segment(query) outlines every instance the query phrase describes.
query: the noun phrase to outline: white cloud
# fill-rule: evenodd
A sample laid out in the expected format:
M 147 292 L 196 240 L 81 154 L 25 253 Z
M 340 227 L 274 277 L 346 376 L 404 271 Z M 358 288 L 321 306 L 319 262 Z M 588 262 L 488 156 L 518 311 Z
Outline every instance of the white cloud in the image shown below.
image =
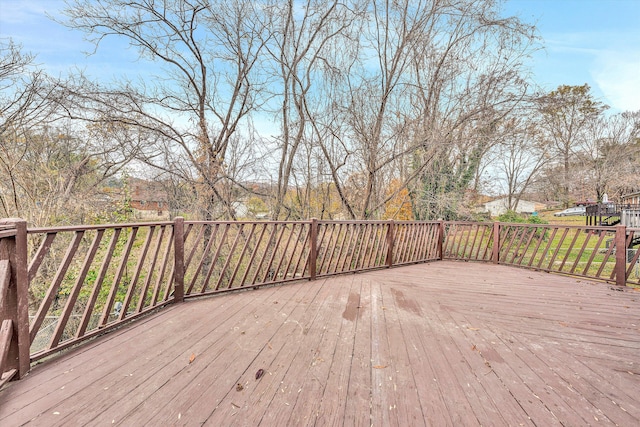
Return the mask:
M 636 50 L 630 51 L 603 51 L 597 57 L 591 69 L 591 74 L 593 79 L 607 99 L 607 103 L 613 108 L 620 111 L 633 111 L 640 110 L 640 51 Z
M 0 23 L 11 24 L 21 24 L 25 25 L 32 24 L 40 19 L 47 13 L 52 13 L 57 11 L 60 7 L 65 5 L 61 1 L 55 0 L 2 0 L 0 7 Z

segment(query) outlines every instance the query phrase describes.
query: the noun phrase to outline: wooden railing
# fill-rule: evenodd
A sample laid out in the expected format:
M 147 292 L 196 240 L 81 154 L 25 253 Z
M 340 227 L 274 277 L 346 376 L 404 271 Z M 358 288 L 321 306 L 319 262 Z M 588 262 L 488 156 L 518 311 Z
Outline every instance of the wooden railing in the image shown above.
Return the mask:
M 637 271 L 639 251 L 629 250 L 640 239 L 640 230 L 621 227 L 583 227 L 519 224 L 451 222 L 337 221 L 259 222 L 215 222 L 187 221 L 178 218 L 167 222 L 27 229 L 22 220 L 1 220 L 0 225 L 0 351 L 3 383 L 28 373 L 30 363 L 118 327 L 122 324 L 171 303 L 217 293 L 294 281 L 442 259 L 490 262 L 602 280 L 620 285 L 627 283 L 640 285 Z
M 32 361 L 36 360 L 116 327 L 120 324 L 172 301 L 174 265 L 174 222 L 40 228 L 27 230 L 29 251 L 32 255 L 28 265 L 30 320 L 29 335 Z
M 1 219 L 0 224 L 0 382 L 0 387 L 12 379 L 19 379 L 28 373 L 30 364 L 29 350 L 28 291 L 28 283 L 26 271 L 27 248 L 26 243 L 26 222 L 19 219 Z
M 12 315 L 9 305 L 15 303 L 15 299 L 10 295 L 11 275 L 11 268 L 9 246 L 11 240 L 15 239 L 16 232 L 15 228 L 4 226 L 0 226 L 0 235 L 4 237 L 1 241 L 0 254 L 0 310 L 1 308 L 0 325 L 0 386 L 13 378 L 18 372 L 16 364 L 16 352 L 17 348 L 15 336 L 15 320 Z
M 185 222 L 184 241 L 184 297 L 189 298 L 227 291 L 304 279 L 333 275 L 438 259 L 438 235 L 440 227 L 438 222 L 350 221 L 322 221 L 313 220 L 300 222 Z
M 434 260 L 439 258 L 437 241 L 440 230 L 438 222 L 350 221 L 320 221 L 318 225 L 316 267 L 317 275 L 322 276 L 362 271 L 373 269 Z
M 623 286 L 627 284 L 640 285 L 638 266 L 639 250 L 632 248 L 640 239 L 640 229 L 627 228 L 621 225 L 614 227 L 592 227 L 525 224 L 490 224 L 455 222 L 445 223 L 444 258 L 471 261 L 484 261 L 601 280 Z
M 264 285 L 311 278 L 309 268 L 310 240 L 311 222 L 188 222 L 185 224 L 184 241 L 184 280 L 185 298 Z

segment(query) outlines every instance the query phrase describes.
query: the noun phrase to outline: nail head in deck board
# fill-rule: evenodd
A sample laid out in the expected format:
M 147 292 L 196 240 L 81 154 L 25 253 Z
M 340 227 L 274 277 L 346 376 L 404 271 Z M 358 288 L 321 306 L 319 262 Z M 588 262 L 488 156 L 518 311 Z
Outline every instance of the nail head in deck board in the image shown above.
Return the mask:
M 0 425 L 13 425 L 35 418 L 37 423 L 111 422 L 113 413 L 123 409 L 117 423 L 178 423 L 192 425 L 200 422 L 215 423 L 219 416 L 232 418 L 242 410 L 254 423 L 275 419 L 309 425 L 341 424 L 359 421 L 400 425 L 419 420 L 428 425 L 454 425 L 460 423 L 547 425 L 557 422 L 596 422 L 594 417 L 628 425 L 640 424 L 640 386 L 631 373 L 640 371 L 640 304 L 637 291 L 612 292 L 609 285 L 497 265 L 444 261 L 348 276 L 340 276 L 190 301 L 166 309 L 37 366 L 29 376 L 0 391 Z M 357 315 L 351 320 L 342 316 L 351 294 L 358 295 Z M 314 356 L 324 359 L 309 369 L 304 368 Z M 266 374 L 256 383 L 254 373 L 262 367 Z M 191 353 L 198 354 L 193 363 L 188 363 Z M 393 383 L 379 385 L 391 375 Z M 237 382 L 245 389 L 236 392 Z

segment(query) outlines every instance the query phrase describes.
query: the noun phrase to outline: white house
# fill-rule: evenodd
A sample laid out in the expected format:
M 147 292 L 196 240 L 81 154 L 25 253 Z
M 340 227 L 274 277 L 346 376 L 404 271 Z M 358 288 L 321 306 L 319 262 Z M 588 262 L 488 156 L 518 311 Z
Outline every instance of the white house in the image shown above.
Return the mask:
M 483 205 L 485 212 L 489 212 L 490 216 L 498 216 L 503 214 L 507 212 L 508 208 L 508 198 L 505 197 L 497 199 L 488 202 Z M 531 201 L 524 200 L 520 200 L 515 211 L 518 213 L 527 213 L 529 214 L 535 212 L 541 204 Z

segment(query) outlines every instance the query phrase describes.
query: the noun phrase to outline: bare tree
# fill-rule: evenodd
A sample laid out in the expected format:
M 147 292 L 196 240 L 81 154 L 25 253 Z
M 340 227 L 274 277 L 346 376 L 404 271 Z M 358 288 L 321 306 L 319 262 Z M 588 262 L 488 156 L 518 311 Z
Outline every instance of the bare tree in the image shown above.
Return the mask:
M 447 204 L 447 211 L 454 212 L 467 188 L 475 183 L 480 162 L 493 143 L 496 124 L 508 116 L 527 94 L 527 83 L 522 77 L 525 57 L 535 46 L 534 29 L 513 18 L 499 19 L 495 2 L 449 2 L 373 1 L 368 3 L 360 25 L 356 58 L 342 66 L 349 73 L 333 81 L 332 102 L 328 103 L 322 118 L 313 122 L 321 125 L 322 148 L 338 189 L 344 188 L 343 202 L 351 216 L 367 218 L 380 216 L 386 203 L 404 189 L 410 188 L 418 218 L 442 217 L 443 210 L 435 207 Z M 402 182 L 394 192 L 388 193 L 388 185 L 394 177 Z M 350 180 L 353 184 L 350 192 L 345 184 Z
M 135 83 L 122 81 L 117 89 L 96 88 L 90 93 L 80 89 L 75 94 L 88 112 L 84 119 L 103 122 L 116 122 L 135 127 L 145 133 L 150 148 L 140 157 L 146 163 L 168 173 L 174 173 L 173 164 L 182 162 L 197 172 L 192 181 L 198 193 L 203 216 L 208 219 L 218 215 L 235 217 L 231 200 L 223 194 L 220 183 L 228 177 L 226 168 L 231 140 L 241 127 L 249 128 L 248 114 L 260 105 L 261 77 L 254 70 L 264 42 L 264 28 L 251 1 L 182 0 L 178 1 L 74 0 L 65 11 L 68 18 L 66 25 L 84 32 L 97 48 L 105 37 L 120 37 L 139 50 L 140 58 L 157 64 L 161 74 Z M 183 172 L 182 178 L 191 176 Z
M 51 86 L 45 74 L 33 66 L 33 56 L 22 53 L 21 48 L 9 39 L 0 39 L 0 177 L 0 208 L 3 216 L 21 216 L 28 218 L 23 192 L 25 183 L 21 180 L 22 170 L 29 154 L 28 131 L 33 127 L 53 122 L 51 100 L 47 95 L 51 92 Z
M 161 171 L 189 180 L 202 202 L 205 219 L 220 216 L 234 217 L 233 202 L 242 186 L 230 168 L 242 170 L 237 159 L 246 150 L 230 150 L 231 142 L 267 144 L 253 152 L 272 154 L 276 161 L 263 163 L 267 170 L 272 164 L 275 180 L 271 214 L 273 218 L 312 214 L 311 199 L 316 193 L 339 199 L 346 217 L 372 218 L 382 216 L 386 203 L 408 188 L 419 218 L 439 216 L 442 210 L 430 208 L 436 199 L 448 198 L 441 190 L 453 187 L 457 193 L 449 204 L 453 212 L 468 187 L 477 185 L 479 165 L 493 143 L 496 124 L 508 117 L 528 91 L 526 81 L 522 77 L 523 61 L 535 45 L 534 29 L 513 18 L 499 19 L 498 1 L 448 0 L 422 2 L 381 0 L 361 1 L 211 1 L 73 0 L 67 10 L 68 26 L 84 31 L 97 47 L 105 37 L 122 37 L 139 50 L 141 59 L 157 63 L 163 74 L 140 82 L 121 82 L 116 89 L 80 83 L 72 116 L 103 123 L 113 122 L 138 129 L 142 147 L 139 159 Z M 270 113 L 280 130 L 273 139 L 254 137 L 251 118 Z M 394 179 L 401 183 L 389 192 L 389 183 Z M 286 197 L 295 186 L 299 197 Z M 438 183 L 445 177 L 450 181 L 445 186 Z
M 37 225 L 52 223 L 70 223 L 95 218 L 99 202 L 100 185 L 110 178 L 116 176 L 135 154 L 134 149 L 128 151 L 124 148 L 133 146 L 122 142 L 130 139 L 125 129 L 83 128 L 64 118 L 68 110 L 66 99 L 60 97 L 64 82 L 52 78 L 33 65 L 31 56 L 23 54 L 10 40 L 0 43 L 0 85 L 2 89 L 0 96 L 0 216 L 20 216 Z
M 49 96 L 55 85 L 42 70 L 36 68 L 33 63 L 34 57 L 21 51 L 21 47 L 9 39 L 0 39 L 0 135 L 18 127 L 27 128 L 31 126 L 51 122 L 53 109 L 51 96 Z
M 501 180 L 504 184 L 507 201 L 507 208 L 515 211 L 522 197 L 539 178 L 540 172 L 550 160 L 548 148 L 541 139 L 537 121 L 521 114 L 521 118 L 508 120 L 500 126 L 501 130 L 501 136 L 498 144 L 494 147 L 497 153 L 495 157 L 495 165 L 500 175 Z
M 498 125 L 516 113 L 515 109 L 528 97 L 525 62 L 529 54 L 537 48 L 534 28 L 514 18 L 500 18 L 496 2 L 445 2 L 434 5 L 432 24 L 424 36 L 430 48 L 416 55 L 415 78 L 419 83 L 415 101 L 423 113 L 416 134 L 422 146 L 418 155 L 422 157 L 418 164 L 430 163 L 430 158 L 434 160 L 414 187 L 420 218 L 454 218 L 461 205 L 465 204 L 466 193 L 469 188 L 478 184 L 478 172 L 483 158 L 499 139 Z
M 313 157 L 314 123 L 317 119 L 318 109 L 316 103 L 323 103 L 319 95 L 324 92 L 326 82 L 335 71 L 337 65 L 334 61 L 338 49 L 348 41 L 357 12 L 348 5 L 338 1 L 325 2 L 310 0 L 302 3 L 291 0 L 284 2 L 276 1 L 268 3 L 266 7 L 270 27 L 269 40 L 266 44 L 273 82 L 272 86 L 274 93 L 274 112 L 279 122 L 281 131 L 274 144 L 278 150 L 278 163 L 275 199 L 272 210 L 273 219 L 280 217 L 283 208 L 290 210 L 286 205 L 285 198 L 293 178 L 307 181 L 303 186 L 309 190 L 311 185 L 310 161 Z M 296 159 L 300 149 L 306 143 L 307 147 L 302 169 L 296 171 Z M 303 178 L 305 170 L 307 176 Z
M 582 169 L 586 171 L 584 175 L 589 186 L 595 193 L 597 200 L 601 201 L 605 192 L 612 196 L 622 194 L 626 188 L 637 188 L 640 184 L 638 176 L 640 169 L 638 162 L 640 158 L 640 112 L 634 113 L 627 112 L 606 117 L 598 117 L 588 123 L 587 135 L 584 148 L 575 158 L 577 171 Z

